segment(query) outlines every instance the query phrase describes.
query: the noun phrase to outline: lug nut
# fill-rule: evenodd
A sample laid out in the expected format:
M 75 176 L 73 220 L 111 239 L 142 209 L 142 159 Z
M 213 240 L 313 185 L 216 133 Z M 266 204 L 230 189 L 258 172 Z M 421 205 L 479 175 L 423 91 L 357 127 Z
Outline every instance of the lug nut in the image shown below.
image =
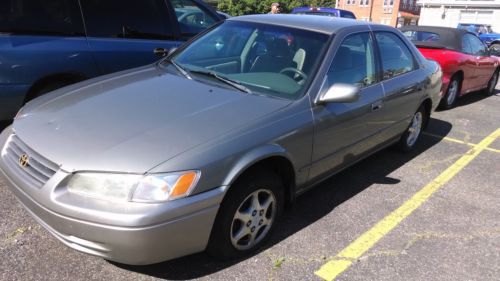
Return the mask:
M 261 217 L 264 213 L 264 210 L 262 210 L 259 212 L 259 213 Z
M 251 228 L 251 232 L 254 232 L 255 230 L 255 226 Z
M 250 226 L 252 223 L 252 221 L 248 221 L 246 225 L 247 227 L 251 227 Z
M 263 220 L 260 220 L 259 222 L 259 226 L 263 224 Z
M 252 214 L 252 216 L 256 216 L 257 212 L 258 211 L 253 211 Z

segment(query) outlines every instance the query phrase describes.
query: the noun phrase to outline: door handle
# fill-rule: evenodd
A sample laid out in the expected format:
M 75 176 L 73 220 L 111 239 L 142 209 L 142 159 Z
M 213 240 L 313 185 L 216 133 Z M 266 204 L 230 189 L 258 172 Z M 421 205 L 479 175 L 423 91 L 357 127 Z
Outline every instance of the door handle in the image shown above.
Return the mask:
M 168 51 L 164 48 L 155 48 L 153 52 L 156 55 L 162 57 L 166 56 L 168 53 Z
M 383 106 L 383 102 L 382 101 L 378 101 L 372 104 L 371 105 L 371 109 L 372 111 L 376 111 L 380 110 Z

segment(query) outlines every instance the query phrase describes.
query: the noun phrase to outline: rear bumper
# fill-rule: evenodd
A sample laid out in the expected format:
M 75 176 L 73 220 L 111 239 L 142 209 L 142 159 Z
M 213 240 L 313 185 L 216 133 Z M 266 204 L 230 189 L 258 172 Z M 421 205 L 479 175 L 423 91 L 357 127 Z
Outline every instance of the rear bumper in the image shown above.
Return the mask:
M 62 172 L 58 172 L 41 189 L 35 189 L 24 181 L 5 159 L 3 154 L 0 160 L 0 175 L 28 212 L 43 226 L 61 242 L 72 248 L 85 253 L 122 263 L 136 265 L 151 264 L 171 259 L 202 251 L 206 248 L 218 209 L 226 188 L 220 187 L 209 191 L 185 198 L 161 204 L 146 204 L 128 203 L 121 208 L 122 214 L 116 211 L 121 209 L 110 207 L 105 210 L 88 209 L 94 199 L 83 198 L 87 203 L 84 207 L 69 204 L 60 199 L 61 190 L 50 186 L 60 179 Z M 10 127 L 0 137 L 0 149 L 4 146 L 6 134 Z
M 12 119 L 20 108 L 21 108 L 24 102 L 26 94 L 30 87 L 30 85 L 20 84 L 0 84 L 0 121 L 5 120 Z

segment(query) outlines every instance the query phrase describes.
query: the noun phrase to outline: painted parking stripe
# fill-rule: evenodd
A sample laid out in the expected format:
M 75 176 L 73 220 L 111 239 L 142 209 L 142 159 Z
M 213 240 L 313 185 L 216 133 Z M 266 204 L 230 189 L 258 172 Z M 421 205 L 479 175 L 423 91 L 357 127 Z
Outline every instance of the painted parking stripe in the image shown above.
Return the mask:
M 326 280 L 333 280 L 339 275 L 346 270 L 362 256 L 366 252 L 414 211 L 422 205 L 433 194 L 449 181 L 483 151 L 487 149 L 500 135 L 500 128 L 480 142 L 480 143 L 474 146 L 459 159 L 431 182 L 415 194 L 412 198 L 407 201 L 397 209 L 380 221 L 374 226 L 337 254 L 332 260 L 328 262 L 315 272 L 316 275 Z
M 431 136 L 432 137 L 437 138 L 456 143 L 463 144 L 473 147 L 477 146 L 477 144 L 467 142 L 457 139 L 439 135 L 426 132 L 423 132 L 423 135 Z M 500 150 L 488 147 L 484 149 L 493 152 L 500 153 Z

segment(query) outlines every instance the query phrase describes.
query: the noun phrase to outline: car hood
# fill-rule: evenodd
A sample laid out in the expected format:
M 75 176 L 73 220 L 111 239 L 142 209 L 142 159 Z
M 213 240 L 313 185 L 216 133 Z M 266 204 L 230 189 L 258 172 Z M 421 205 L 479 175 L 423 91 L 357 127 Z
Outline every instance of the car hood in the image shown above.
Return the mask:
M 268 97 L 241 93 L 177 76 L 155 67 L 148 68 L 114 75 L 93 83 L 85 83 L 75 87 L 65 88 L 35 100 L 27 105 L 15 121 L 13 127 L 15 132 L 23 142 L 38 153 L 70 172 L 75 171 L 107 171 L 143 173 L 168 160 L 192 148 L 228 133 L 235 129 L 251 125 L 252 121 L 278 110 L 288 105 L 290 101 Z

